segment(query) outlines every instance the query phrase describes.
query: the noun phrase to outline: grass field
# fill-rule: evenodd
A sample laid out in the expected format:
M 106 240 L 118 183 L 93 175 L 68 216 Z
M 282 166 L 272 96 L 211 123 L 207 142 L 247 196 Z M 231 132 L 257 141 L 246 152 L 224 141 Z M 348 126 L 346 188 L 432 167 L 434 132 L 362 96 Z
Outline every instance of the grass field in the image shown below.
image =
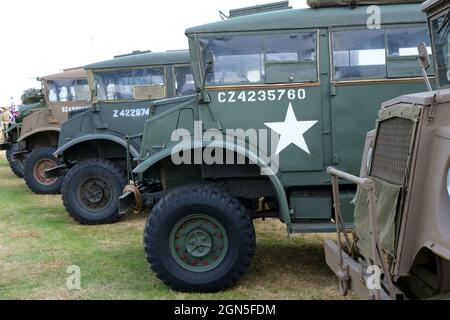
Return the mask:
M 142 240 L 145 215 L 129 215 L 121 222 L 111 225 L 90 227 L 77 225 L 66 213 L 59 196 L 38 196 L 29 191 L 22 179 L 16 178 L 10 170 L 2 152 L 0 154 L 0 299 L 340 299 L 336 278 L 325 264 L 323 250 L 323 241 L 328 235 L 297 235 L 288 239 L 285 230 L 285 226 L 276 221 L 254 221 L 257 232 L 257 251 L 250 271 L 236 286 L 224 292 L 213 294 L 189 294 L 173 292 L 158 280 L 152 272 L 144 258 Z M 66 286 L 67 279 L 70 275 L 65 272 L 70 265 L 78 265 L 81 270 L 81 290 L 69 290 Z

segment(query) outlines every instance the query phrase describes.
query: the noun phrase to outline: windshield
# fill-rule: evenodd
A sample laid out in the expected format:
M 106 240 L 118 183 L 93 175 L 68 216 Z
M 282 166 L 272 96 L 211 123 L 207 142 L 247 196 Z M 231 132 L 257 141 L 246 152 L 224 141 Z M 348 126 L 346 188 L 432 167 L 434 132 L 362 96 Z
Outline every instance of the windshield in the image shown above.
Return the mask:
M 161 67 L 156 68 L 151 68 L 128 70 L 121 70 L 100 72 L 94 73 L 94 79 L 97 92 L 97 100 L 132 100 L 136 99 L 136 89 L 146 87 L 163 87 L 165 83 L 164 69 Z
M 87 80 L 48 80 L 47 83 L 48 94 L 48 98 L 50 102 L 57 102 L 80 101 L 88 101 L 90 97 L 88 84 Z
M 439 17 L 431 22 L 431 29 L 433 41 L 433 50 L 435 54 L 436 65 L 437 69 L 436 73 L 438 77 L 439 83 L 439 87 L 449 86 L 450 82 L 450 66 L 449 45 L 450 37 L 449 39 L 450 25 L 450 12 L 445 15 Z

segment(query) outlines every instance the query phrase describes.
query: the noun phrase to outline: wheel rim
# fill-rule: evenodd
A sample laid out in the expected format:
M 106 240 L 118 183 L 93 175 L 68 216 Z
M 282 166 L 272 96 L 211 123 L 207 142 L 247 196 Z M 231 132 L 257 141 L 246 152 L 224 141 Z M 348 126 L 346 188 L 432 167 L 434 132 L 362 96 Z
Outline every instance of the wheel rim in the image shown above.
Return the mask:
M 35 180 L 39 182 L 40 184 L 48 186 L 54 184 L 57 180 L 59 178 L 49 178 L 45 177 L 45 170 L 52 168 L 56 166 L 56 162 L 53 160 L 49 158 L 43 158 L 36 162 L 33 168 L 33 173 Z
M 90 178 L 81 183 L 78 189 L 78 199 L 82 207 L 87 210 L 93 212 L 99 212 L 103 210 L 109 206 L 112 201 L 112 190 L 110 186 L 107 181 L 100 177 L 93 177 L 95 178 Z
M 180 266 L 189 271 L 196 272 L 205 272 L 213 269 L 219 265 L 224 259 L 228 250 L 228 239 L 227 234 L 221 223 L 217 220 L 207 215 L 199 214 L 194 214 L 186 217 L 177 223 L 172 229 L 169 240 L 170 251 L 173 258 Z

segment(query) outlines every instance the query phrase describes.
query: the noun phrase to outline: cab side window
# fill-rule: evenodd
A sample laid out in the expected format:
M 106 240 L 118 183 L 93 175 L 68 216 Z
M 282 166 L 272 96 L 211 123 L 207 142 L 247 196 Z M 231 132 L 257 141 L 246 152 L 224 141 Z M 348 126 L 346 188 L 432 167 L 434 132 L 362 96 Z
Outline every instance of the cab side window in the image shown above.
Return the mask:
M 90 98 L 90 93 L 88 84 L 86 80 L 55 80 L 53 81 L 47 81 L 48 97 L 50 102 L 57 102 L 80 101 L 88 101 Z
M 175 78 L 175 96 L 181 96 L 193 94 L 196 92 L 194 80 L 191 68 L 190 66 L 178 66 L 174 68 Z
M 387 49 L 388 64 L 387 69 L 388 77 L 416 77 L 421 76 L 421 73 L 419 65 L 417 61 L 417 46 L 423 42 L 427 45 L 429 53 L 431 54 L 431 45 L 427 27 L 422 27 L 398 28 L 386 29 L 386 35 L 388 48 Z M 432 68 L 430 68 L 428 72 L 432 74 Z M 430 54 L 430 61 L 433 59 Z
M 406 77 L 416 77 L 421 76 L 420 68 L 417 62 L 417 47 L 419 43 L 424 42 L 430 47 L 430 40 L 426 26 L 407 27 L 394 27 L 376 30 L 356 30 L 334 31 L 332 33 L 333 63 L 334 67 L 333 80 L 371 79 L 376 79 Z
M 121 70 L 98 72 L 94 72 L 94 79 L 97 90 L 97 98 L 100 100 L 106 100 L 110 101 L 115 100 L 128 100 L 151 99 L 160 99 L 165 97 L 165 75 L 164 70 L 161 66 L 157 68 L 145 68 L 129 70 Z
M 386 77 L 386 66 L 385 45 L 384 30 L 351 30 L 347 31 L 337 31 L 333 32 L 333 51 L 334 73 L 334 79 L 339 80 L 343 79 L 366 78 L 382 78 Z
M 274 34 L 231 36 L 224 36 L 204 37 L 200 39 L 203 62 L 206 68 L 209 64 L 206 82 L 208 85 L 253 84 L 264 83 L 281 83 L 317 81 L 316 44 L 316 32 L 296 32 L 285 34 Z

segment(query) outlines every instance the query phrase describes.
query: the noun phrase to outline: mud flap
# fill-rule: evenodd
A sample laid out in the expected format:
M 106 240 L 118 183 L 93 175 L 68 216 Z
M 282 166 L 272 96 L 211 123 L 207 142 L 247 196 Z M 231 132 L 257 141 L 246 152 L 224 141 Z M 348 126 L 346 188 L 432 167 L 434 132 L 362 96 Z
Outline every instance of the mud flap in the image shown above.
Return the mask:
M 346 269 L 349 277 L 348 285 L 348 289 L 353 292 L 359 297 L 363 299 L 374 299 L 374 291 L 369 289 L 366 284 L 371 281 L 370 277 L 374 274 L 369 274 L 364 266 L 350 257 L 343 250 L 342 253 L 344 268 L 340 265 L 340 259 L 339 248 L 336 242 L 331 240 L 325 240 L 325 253 L 326 263 L 330 268 L 338 277 L 342 273 L 342 269 Z M 387 292 L 381 287 L 380 292 L 382 300 L 390 300 L 391 298 Z

